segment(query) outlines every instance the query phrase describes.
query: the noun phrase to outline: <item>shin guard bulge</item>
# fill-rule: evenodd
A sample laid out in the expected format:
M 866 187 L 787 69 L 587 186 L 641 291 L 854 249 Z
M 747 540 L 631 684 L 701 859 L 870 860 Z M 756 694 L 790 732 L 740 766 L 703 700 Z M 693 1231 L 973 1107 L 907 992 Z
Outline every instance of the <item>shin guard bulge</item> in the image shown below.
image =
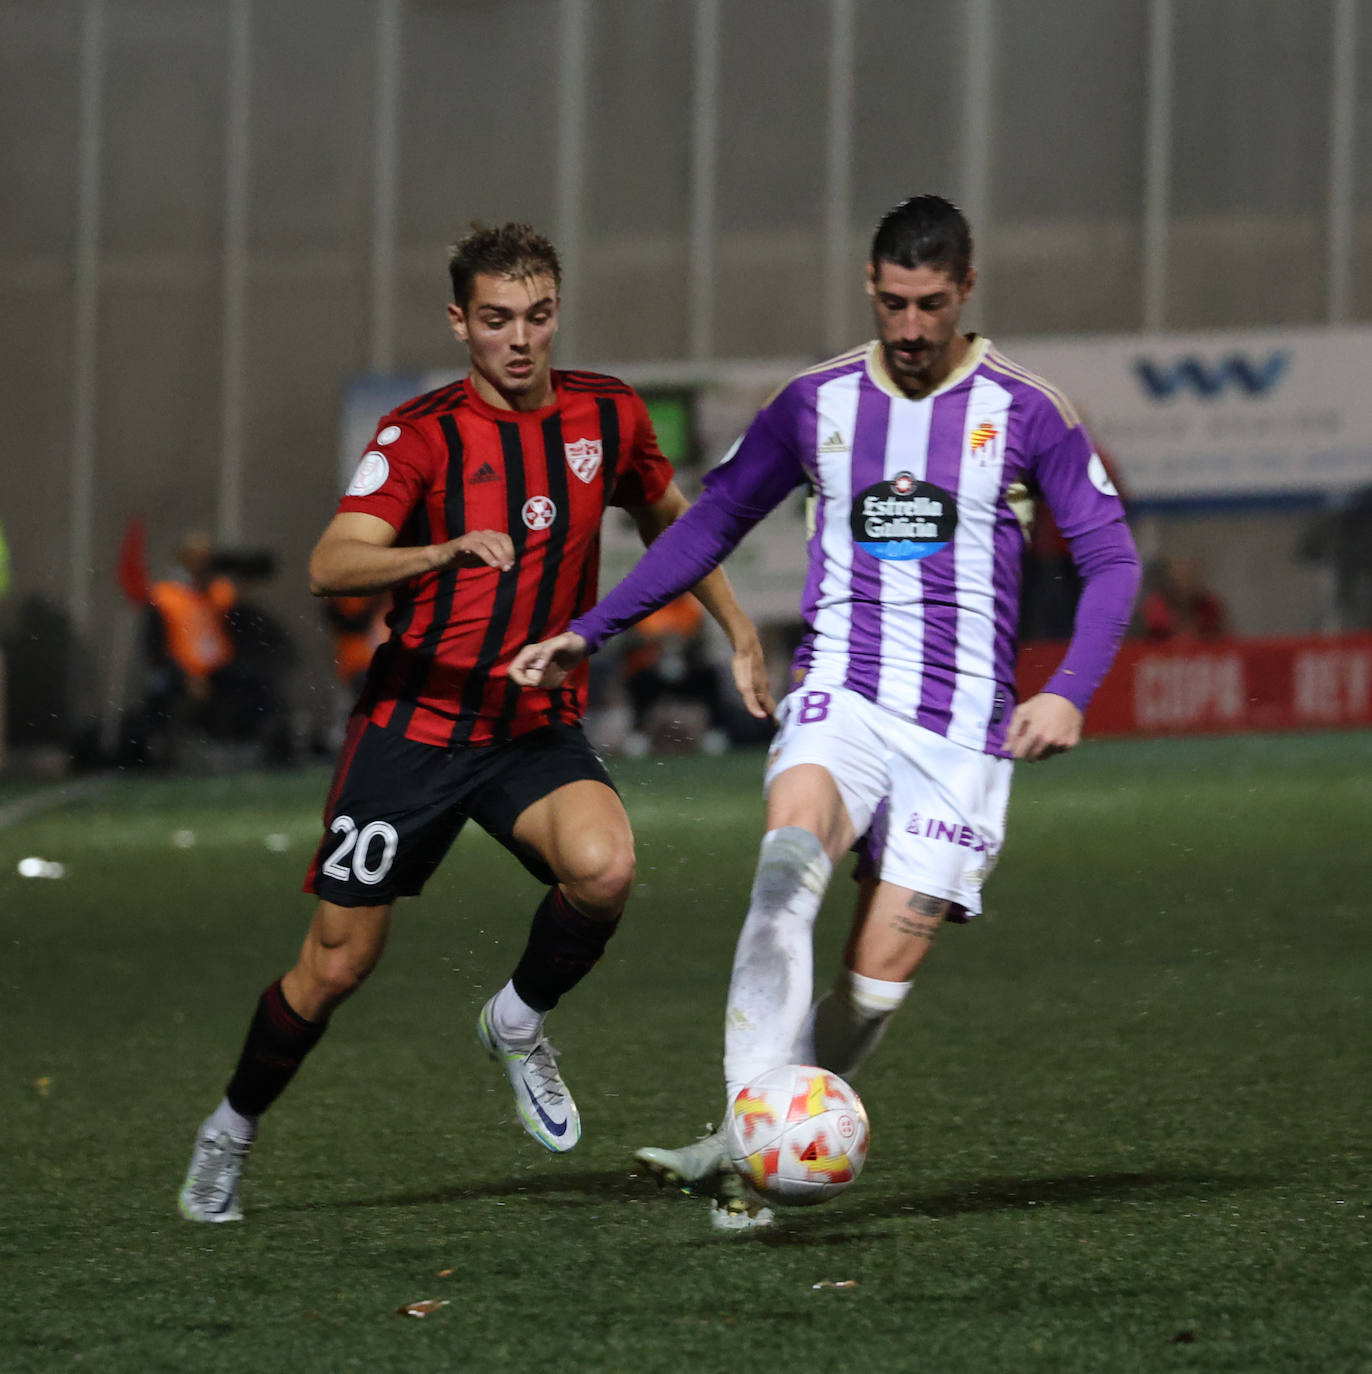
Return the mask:
M 748 911 L 736 948 L 726 1014 L 724 1072 L 730 1102 L 738 1089 L 767 1070 L 787 1062 L 811 1001 L 813 981 L 812 935 L 814 922 L 832 873 L 832 865 L 817 837 L 804 828 L 789 826 L 768 832 L 763 838 Z

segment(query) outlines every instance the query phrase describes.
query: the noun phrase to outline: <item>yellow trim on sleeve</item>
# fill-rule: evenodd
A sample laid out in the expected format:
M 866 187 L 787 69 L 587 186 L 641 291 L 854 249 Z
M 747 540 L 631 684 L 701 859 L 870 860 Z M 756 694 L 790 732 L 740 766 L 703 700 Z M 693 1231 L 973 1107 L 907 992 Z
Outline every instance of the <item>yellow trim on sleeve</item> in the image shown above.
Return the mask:
M 1077 428 L 1082 422 L 1069 398 L 1039 375 L 1010 360 L 994 348 L 988 348 L 986 362 L 988 367 L 1033 387 L 1041 392 L 1054 404 L 1065 424 L 1070 428 Z
M 791 376 L 771 393 L 763 404 L 763 409 L 772 404 L 783 391 L 795 381 L 827 371 L 840 369 L 859 360 L 868 348 L 869 344 L 862 344 L 832 358 L 805 369 Z

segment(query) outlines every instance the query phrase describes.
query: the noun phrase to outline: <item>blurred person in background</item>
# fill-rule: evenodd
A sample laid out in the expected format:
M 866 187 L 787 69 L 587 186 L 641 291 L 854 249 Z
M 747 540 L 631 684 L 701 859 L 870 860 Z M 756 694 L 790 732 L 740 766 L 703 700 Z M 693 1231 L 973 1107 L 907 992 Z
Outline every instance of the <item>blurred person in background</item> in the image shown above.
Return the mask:
M 184 536 L 175 555 L 181 573 L 151 583 L 146 590 L 145 651 L 149 673 L 148 688 L 130 729 L 126 749 L 135 757 L 170 762 L 175 756 L 177 734 L 190 726 L 217 741 L 259 741 L 266 763 L 286 762 L 290 753 L 290 728 L 283 702 L 282 678 L 293 653 L 287 634 L 274 617 L 243 592 L 245 587 L 272 576 L 276 561 L 268 554 L 218 551 L 207 534 L 195 530 Z
M 1162 560 L 1156 571 L 1155 584 L 1144 598 L 1141 610 L 1144 632 L 1147 638 L 1159 642 L 1177 640 L 1210 640 L 1222 638 L 1229 633 L 1228 612 L 1221 598 L 1206 585 L 1200 560 L 1194 557 L 1173 556 Z
M 184 537 L 175 556 L 183 575 L 156 580 L 148 590 L 150 614 L 147 620 L 147 655 L 162 677 L 158 694 L 167 698 L 183 696 L 199 707 L 211 701 L 211 677 L 229 666 L 234 656 L 233 640 L 226 618 L 238 595 L 232 579 L 214 572 L 214 549 L 208 535 L 193 531 Z
M 703 617 L 699 603 L 693 597 L 681 597 L 641 620 L 623 655 L 621 667 L 627 696 L 632 706 L 634 733 L 626 748 L 627 753 L 704 751 L 718 753 L 728 744 L 723 728 L 723 699 L 718 673 L 706 654 Z
M 568 1151 L 581 1137 L 580 1117 L 544 1032 L 544 1017 L 594 968 L 616 928 L 634 878 L 633 836 L 620 798 L 581 730 L 586 673 L 548 692 L 521 692 L 507 674 L 511 659 L 528 637 L 558 632 L 597 595 L 600 527 L 608 505 L 625 508 L 649 544 L 688 509 L 639 395 L 613 376 L 551 369 L 551 353 L 559 319 L 561 270 L 553 244 L 526 225 L 475 228 L 451 249 L 449 325 L 470 358 L 464 379 L 413 399 L 384 417 L 310 559 L 311 590 L 322 596 L 394 595 L 390 637 L 373 656 L 326 803 L 324 835 L 305 884 L 320 899 L 296 964 L 260 996 L 223 1099 L 199 1128 L 178 1205 L 186 1218 L 209 1223 L 240 1220 L 240 1177 L 261 1116 L 284 1090 L 339 1006 L 369 975 L 383 952 L 396 899 L 419 894 L 467 819 L 473 819 L 511 852 L 542 887 L 525 948 L 508 982 L 483 1006 L 476 1025 L 480 1043 L 506 1074 L 524 1131 L 550 1151 Z M 757 633 L 718 571 L 693 588 L 730 639 L 735 681 L 750 710 L 761 716 L 772 710 Z
M 1372 628 L 1372 486 L 1365 486 L 1346 493 L 1315 516 L 1304 532 L 1297 547 L 1297 557 L 1322 566 L 1331 579 L 1333 595 L 1321 628 L 1336 632 Z
M 516 656 L 511 675 L 537 692 L 553 688 L 594 650 L 714 567 L 797 486 L 809 483 L 818 503 L 801 608 L 807 626 L 766 769 L 766 831 L 735 956 L 724 1021 L 726 1115 L 743 1087 L 778 1065 L 815 1064 L 848 1078 L 876 1046 L 941 925 L 980 913 L 982 888 L 1002 846 L 1013 761 L 1049 758 L 1078 744 L 1086 706 L 1114 658 L 1138 592 L 1139 562 L 1121 501 L 1072 406 L 1058 390 L 958 324 L 975 282 L 970 228 L 958 208 L 938 196 L 916 196 L 891 209 L 877 227 L 866 272 L 878 339 L 803 372 L 779 390 L 705 482 L 701 498 L 598 606 Z M 1072 636 L 1057 670 L 1038 694 L 1016 702 L 1015 657 L 1023 547 L 1023 492 L 1042 491 L 1067 541 L 1083 583 Z M 662 1180 L 712 1197 L 712 1224 L 735 1230 L 771 1220 L 729 1163 L 723 1127 L 691 1146 L 641 1149 L 636 1158 Z M 813 927 L 835 863 L 860 840 L 859 892 L 843 960 L 832 990 L 813 1005 Z
M 314 741 L 314 747 L 321 753 L 334 756 L 342 745 L 353 706 L 363 688 L 373 654 L 388 637 L 387 617 L 392 605 L 390 593 L 370 595 L 326 597 L 321 600 L 322 617 L 329 637 L 336 685 L 336 698 L 330 711 L 325 734 Z
M 331 643 L 335 674 L 339 682 L 349 690 L 354 699 L 361 692 L 374 651 L 386 640 L 388 633 L 386 619 L 392 603 L 390 594 L 342 596 L 323 598 L 322 608 Z

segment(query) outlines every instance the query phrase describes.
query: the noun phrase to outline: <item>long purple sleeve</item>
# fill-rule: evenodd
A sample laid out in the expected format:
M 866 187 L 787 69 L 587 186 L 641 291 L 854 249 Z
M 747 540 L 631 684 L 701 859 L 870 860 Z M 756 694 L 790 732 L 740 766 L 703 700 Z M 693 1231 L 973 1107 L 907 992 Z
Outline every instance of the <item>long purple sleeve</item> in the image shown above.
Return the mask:
M 1067 654 L 1042 691 L 1066 697 L 1083 711 L 1112 663 L 1129 622 L 1140 581 L 1140 560 L 1126 523 L 1118 520 L 1068 539 L 1070 552 L 1083 584 Z
M 584 638 L 591 653 L 609 639 L 688 590 L 723 561 L 749 531 L 806 477 L 792 444 L 785 411 L 787 400 L 785 392 L 758 415 L 732 453 L 706 476 L 703 496 L 652 543 L 628 576 L 591 610 L 571 622 L 568 629 Z
M 589 611 L 571 622 L 568 629 L 586 639 L 588 652 L 594 652 L 608 640 L 683 593 L 724 560 L 761 516 L 749 516 L 727 505 L 716 492 L 707 491 L 696 504 L 658 536 L 627 577 Z

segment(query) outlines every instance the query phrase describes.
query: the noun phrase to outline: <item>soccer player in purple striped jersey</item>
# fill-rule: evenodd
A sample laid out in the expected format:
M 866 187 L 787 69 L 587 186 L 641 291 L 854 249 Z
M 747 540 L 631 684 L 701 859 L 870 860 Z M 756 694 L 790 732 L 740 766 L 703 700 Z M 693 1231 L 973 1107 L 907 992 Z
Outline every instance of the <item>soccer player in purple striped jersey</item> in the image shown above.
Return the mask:
M 866 275 L 878 338 L 792 378 L 769 402 L 706 482 L 703 497 L 645 555 L 627 579 L 563 634 L 520 651 L 510 674 L 526 686 L 552 686 L 600 645 L 700 579 L 796 486 L 811 486 L 815 510 L 801 610 L 806 627 L 766 771 L 767 821 L 751 899 L 737 947 L 726 1012 L 724 1073 L 729 1104 L 742 1086 L 779 1064 L 816 1063 L 848 1078 L 874 1047 L 944 920 L 962 921 L 981 910 L 981 888 L 1001 848 L 1013 760 L 1041 760 L 1078 744 L 1086 704 L 1113 660 L 1138 592 L 1139 561 L 1118 496 L 1070 402 L 1054 387 L 958 324 L 975 282 L 970 228 L 958 208 L 938 196 L 908 198 L 888 212 L 876 229 Z M 1022 555 L 1035 501 L 1046 501 L 1068 543 L 1083 584 L 1072 640 L 1044 690 L 1017 704 L 1015 674 Z M 835 861 L 860 839 L 859 896 L 842 968 L 832 990 L 813 1007 L 812 927 Z M 639 1159 L 662 1177 L 684 1185 L 734 1183 L 718 1133 L 682 1150 L 640 1150 Z M 735 1195 L 715 1215 L 723 1226 L 757 1220 L 755 1204 Z

